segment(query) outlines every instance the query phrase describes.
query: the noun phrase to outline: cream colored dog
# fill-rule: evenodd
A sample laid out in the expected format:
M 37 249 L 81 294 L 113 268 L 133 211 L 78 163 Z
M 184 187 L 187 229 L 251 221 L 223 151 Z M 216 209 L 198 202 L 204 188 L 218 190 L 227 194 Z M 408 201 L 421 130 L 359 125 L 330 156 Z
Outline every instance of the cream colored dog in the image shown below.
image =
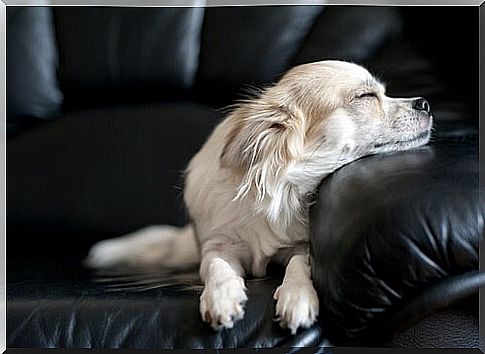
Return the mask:
M 432 120 L 428 102 L 421 98 L 391 98 L 386 96 L 384 87 L 361 66 L 341 61 L 323 61 L 298 66 L 289 71 L 279 82 L 261 92 L 258 98 L 243 101 L 215 130 L 187 167 L 184 198 L 192 223 L 181 229 L 169 226 L 153 226 L 122 237 L 97 243 L 90 252 L 86 262 L 93 267 L 105 267 L 119 264 L 156 265 L 177 269 L 200 265 L 200 273 L 205 285 L 200 300 L 200 314 L 214 329 L 231 328 L 244 314 L 244 304 L 247 299 L 244 277 L 248 272 L 257 277 L 264 276 L 268 262 L 276 261 L 287 267 L 282 284 L 275 290 L 276 314 L 282 327 L 289 328 L 293 334 L 301 327 L 309 327 L 314 323 L 319 311 L 319 301 L 310 276 L 308 214 L 311 196 L 323 178 L 342 166 L 366 155 L 407 149 L 426 144 L 429 139 Z

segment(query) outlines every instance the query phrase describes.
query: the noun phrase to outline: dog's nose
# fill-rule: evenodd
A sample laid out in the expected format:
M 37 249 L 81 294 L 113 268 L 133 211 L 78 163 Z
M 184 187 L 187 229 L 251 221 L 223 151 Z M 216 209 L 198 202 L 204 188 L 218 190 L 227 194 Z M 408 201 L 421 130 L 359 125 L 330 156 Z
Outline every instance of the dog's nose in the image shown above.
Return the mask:
M 416 99 L 413 104 L 413 108 L 417 110 L 424 111 L 429 114 L 430 112 L 430 107 L 429 102 L 425 99 L 421 97 L 421 98 Z

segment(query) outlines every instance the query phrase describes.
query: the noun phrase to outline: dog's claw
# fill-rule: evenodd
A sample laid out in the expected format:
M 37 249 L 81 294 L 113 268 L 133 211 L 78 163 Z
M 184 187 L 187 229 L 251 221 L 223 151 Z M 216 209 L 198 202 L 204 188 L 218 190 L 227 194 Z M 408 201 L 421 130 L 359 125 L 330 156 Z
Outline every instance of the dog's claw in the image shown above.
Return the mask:
M 277 300 L 276 309 L 274 320 L 279 322 L 281 328 L 286 328 L 290 329 L 292 335 L 296 334 L 299 327 L 308 328 L 315 322 L 318 314 L 318 298 L 312 284 L 304 284 L 295 285 L 283 284 L 275 291 L 274 298 Z
M 203 319 L 206 319 L 213 329 L 217 331 L 224 328 L 232 328 L 235 322 L 243 318 L 244 314 L 244 305 L 247 301 L 247 297 L 244 290 L 244 284 L 241 278 L 235 277 L 222 282 L 216 286 L 206 286 L 200 298 L 200 308 Z

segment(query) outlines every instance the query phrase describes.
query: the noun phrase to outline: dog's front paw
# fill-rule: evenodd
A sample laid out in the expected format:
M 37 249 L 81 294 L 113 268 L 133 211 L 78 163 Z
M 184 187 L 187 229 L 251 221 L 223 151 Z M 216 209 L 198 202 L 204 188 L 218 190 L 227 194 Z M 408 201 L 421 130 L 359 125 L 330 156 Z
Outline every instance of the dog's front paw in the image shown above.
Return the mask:
M 308 328 L 315 322 L 319 311 L 319 302 L 317 294 L 312 284 L 308 282 L 303 282 L 301 283 L 294 283 L 286 284 L 284 283 L 277 288 L 274 294 L 274 299 L 277 300 L 276 309 L 276 317 L 279 322 L 281 327 L 290 329 L 292 334 L 295 335 L 299 327 Z
M 247 300 L 245 289 L 244 280 L 240 277 L 233 277 L 219 281 L 214 284 L 210 284 L 205 287 L 200 299 L 200 312 L 204 321 L 210 324 L 215 331 L 223 328 L 232 328 L 235 321 L 243 318 L 244 314 L 244 305 Z

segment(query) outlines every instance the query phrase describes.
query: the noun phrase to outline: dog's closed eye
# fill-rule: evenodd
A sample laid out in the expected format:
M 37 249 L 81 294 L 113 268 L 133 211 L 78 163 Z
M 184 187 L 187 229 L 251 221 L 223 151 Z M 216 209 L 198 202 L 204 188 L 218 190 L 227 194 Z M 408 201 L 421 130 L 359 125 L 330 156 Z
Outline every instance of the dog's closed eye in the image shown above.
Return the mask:
M 377 94 L 374 92 L 366 92 L 364 93 L 360 94 L 356 97 L 359 99 L 368 98 L 377 98 Z

